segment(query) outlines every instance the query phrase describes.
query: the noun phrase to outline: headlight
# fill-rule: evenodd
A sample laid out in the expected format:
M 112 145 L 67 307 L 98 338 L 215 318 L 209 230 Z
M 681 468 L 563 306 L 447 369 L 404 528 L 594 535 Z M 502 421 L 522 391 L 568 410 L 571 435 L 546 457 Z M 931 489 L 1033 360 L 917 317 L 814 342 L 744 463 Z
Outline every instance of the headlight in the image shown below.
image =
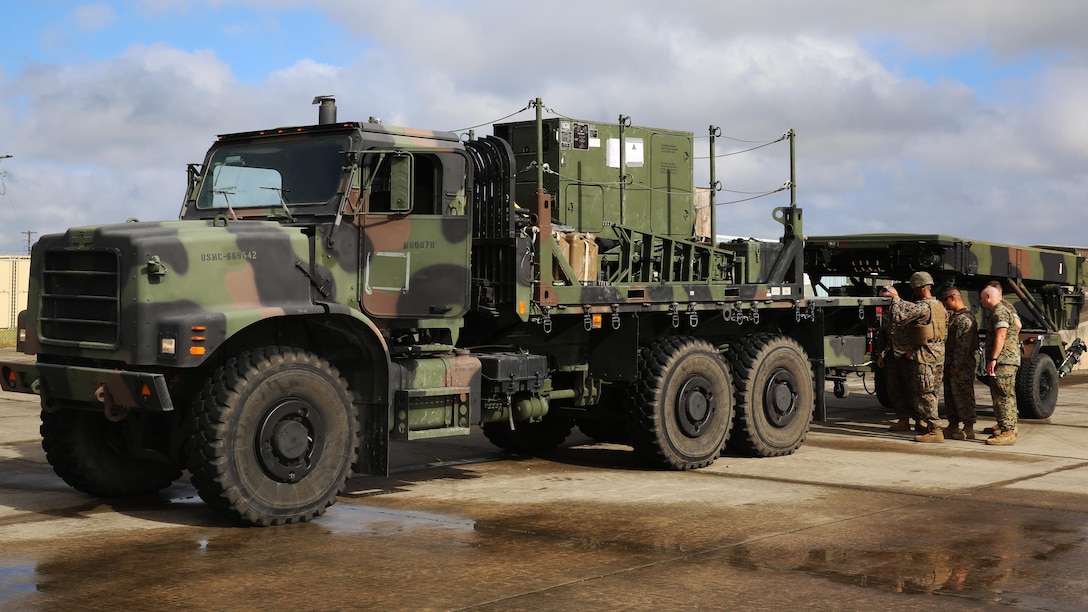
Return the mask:
M 160 338 L 160 356 L 169 357 L 173 357 L 176 352 L 176 338 L 172 336 L 164 336 Z

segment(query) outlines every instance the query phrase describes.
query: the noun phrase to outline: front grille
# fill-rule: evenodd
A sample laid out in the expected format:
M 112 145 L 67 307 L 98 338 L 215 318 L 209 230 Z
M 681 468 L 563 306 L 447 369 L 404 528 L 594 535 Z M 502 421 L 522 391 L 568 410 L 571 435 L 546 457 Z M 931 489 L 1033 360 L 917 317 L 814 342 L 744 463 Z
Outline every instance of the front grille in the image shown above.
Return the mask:
M 120 291 L 119 254 L 112 250 L 50 250 L 43 253 L 40 325 L 40 338 L 42 343 L 93 348 L 115 348 L 119 345 Z

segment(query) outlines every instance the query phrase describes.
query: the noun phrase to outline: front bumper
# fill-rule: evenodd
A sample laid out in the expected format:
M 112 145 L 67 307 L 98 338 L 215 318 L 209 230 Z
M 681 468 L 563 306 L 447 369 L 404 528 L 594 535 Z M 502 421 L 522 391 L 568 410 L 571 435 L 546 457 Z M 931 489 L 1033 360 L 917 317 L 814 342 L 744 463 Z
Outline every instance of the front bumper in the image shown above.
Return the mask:
M 164 375 L 157 373 L 39 363 L 11 362 L 0 362 L 0 388 L 6 391 L 41 395 L 46 410 L 59 400 L 102 405 L 107 408 L 122 407 L 129 409 L 157 412 L 166 412 L 174 409 Z

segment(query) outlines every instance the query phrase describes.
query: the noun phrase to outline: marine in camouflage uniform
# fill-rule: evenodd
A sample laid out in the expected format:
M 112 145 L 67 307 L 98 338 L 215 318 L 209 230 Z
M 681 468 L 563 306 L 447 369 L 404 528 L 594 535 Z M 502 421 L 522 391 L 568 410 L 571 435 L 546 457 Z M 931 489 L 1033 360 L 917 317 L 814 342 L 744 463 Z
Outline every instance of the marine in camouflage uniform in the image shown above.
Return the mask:
M 999 288 L 988 286 L 980 293 L 981 306 L 987 310 L 986 322 L 987 330 L 984 354 L 986 361 L 986 374 L 991 377 L 989 381 L 994 411 L 997 422 L 992 435 L 986 442 L 991 445 L 1013 445 L 1016 440 L 1016 429 L 1018 410 L 1016 402 L 1015 383 L 1020 361 L 1019 339 L 1016 334 L 1017 325 L 1015 311 L 1009 303 L 1003 300 Z
M 893 298 L 891 309 L 892 326 L 903 329 L 910 336 L 911 348 L 906 360 L 910 374 L 910 396 L 916 413 L 915 417 L 923 426 L 924 431 L 914 438 L 920 442 L 941 442 L 945 438 L 939 425 L 938 406 L 938 394 L 943 382 L 943 369 L 945 352 L 946 318 L 945 310 L 938 300 L 931 295 L 933 279 L 927 272 L 917 272 L 910 277 L 910 284 L 919 300 L 913 303 L 900 299 L 894 287 L 885 288 L 885 294 Z
M 889 428 L 890 431 L 909 431 L 911 427 L 909 421 L 917 415 L 910 397 L 910 380 L 911 372 L 908 361 L 907 355 L 912 349 L 905 327 L 888 324 L 883 326 L 878 337 L 879 341 L 877 365 L 884 370 L 884 386 L 898 421 Z
M 977 366 L 978 336 L 978 326 L 974 315 L 966 306 L 958 288 L 948 287 L 939 292 L 940 300 L 948 312 L 947 335 L 945 344 L 944 395 L 949 424 L 944 431 L 945 437 L 962 440 L 975 439 L 974 424 L 976 420 L 976 404 L 974 385 Z

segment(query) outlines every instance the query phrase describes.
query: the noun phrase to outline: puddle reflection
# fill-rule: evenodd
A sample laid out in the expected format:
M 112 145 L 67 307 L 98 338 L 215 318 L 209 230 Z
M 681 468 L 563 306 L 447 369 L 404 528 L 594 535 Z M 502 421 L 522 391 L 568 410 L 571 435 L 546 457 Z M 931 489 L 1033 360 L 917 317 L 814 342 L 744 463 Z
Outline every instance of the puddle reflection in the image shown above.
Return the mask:
M 341 503 L 331 507 L 320 520 L 320 526 L 335 535 L 373 535 L 377 536 L 401 533 L 414 529 L 425 528 L 449 529 L 465 532 L 473 532 L 476 521 L 459 517 L 421 511 L 411 511 Z
M 37 588 L 37 574 L 35 565 L 20 559 L 5 559 L 0 561 L 0 608 L 5 608 L 17 598 L 23 595 L 35 592 Z
M 1038 523 L 996 530 L 980 538 L 950 538 L 927 546 L 924 540 L 893 550 L 867 550 L 844 547 L 828 547 L 803 551 L 763 550 L 758 545 L 737 547 L 730 552 L 728 563 L 734 567 L 759 570 L 798 571 L 828 579 L 836 583 L 901 593 L 958 595 L 974 599 L 1008 603 L 1023 603 L 1021 597 L 1008 594 L 1028 584 L 1062 581 L 1062 575 L 1080 564 L 1072 553 L 1083 552 L 1088 536 L 1083 528 L 1049 523 Z

